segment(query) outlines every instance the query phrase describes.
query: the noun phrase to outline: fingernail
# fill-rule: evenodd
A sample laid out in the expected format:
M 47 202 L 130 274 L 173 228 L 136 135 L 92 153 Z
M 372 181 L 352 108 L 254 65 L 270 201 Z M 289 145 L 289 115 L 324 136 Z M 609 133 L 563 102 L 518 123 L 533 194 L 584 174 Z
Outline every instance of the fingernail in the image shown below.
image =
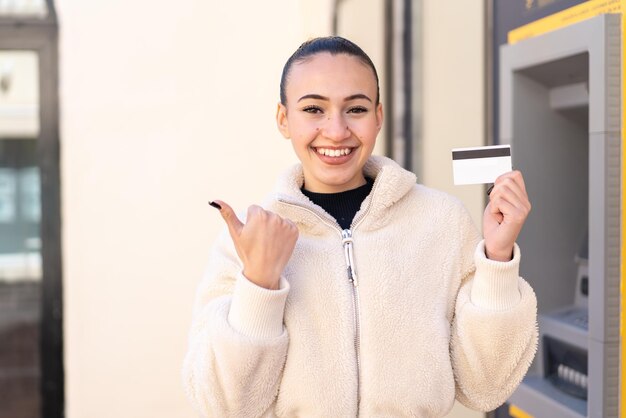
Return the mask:
M 208 203 L 213 207 L 219 210 L 223 209 L 222 208 L 219 204 L 213 201 L 209 201 Z
M 494 184 L 491 184 L 491 185 L 488 189 L 486 193 L 488 194 L 486 195 L 490 195 L 490 194 L 492 191 L 494 187 Z

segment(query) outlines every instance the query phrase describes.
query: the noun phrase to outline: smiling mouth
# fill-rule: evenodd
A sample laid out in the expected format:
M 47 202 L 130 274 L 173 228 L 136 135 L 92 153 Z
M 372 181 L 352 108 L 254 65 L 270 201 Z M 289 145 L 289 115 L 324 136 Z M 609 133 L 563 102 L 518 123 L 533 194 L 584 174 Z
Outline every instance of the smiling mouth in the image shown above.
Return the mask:
M 340 157 L 348 155 L 353 151 L 353 148 L 348 147 L 342 148 L 337 148 L 335 149 L 319 147 L 314 147 L 315 152 L 321 155 L 323 155 L 329 157 Z

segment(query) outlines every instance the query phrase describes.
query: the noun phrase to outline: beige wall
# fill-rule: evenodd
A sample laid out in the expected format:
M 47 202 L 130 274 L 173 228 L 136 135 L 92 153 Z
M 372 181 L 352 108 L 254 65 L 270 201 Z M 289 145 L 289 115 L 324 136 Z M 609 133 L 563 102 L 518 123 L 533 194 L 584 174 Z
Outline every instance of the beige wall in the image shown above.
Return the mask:
M 195 288 L 203 270 L 210 246 L 222 224 L 218 214 L 205 203 L 210 199 L 223 198 L 240 210 L 257 201 L 272 187 L 277 173 L 295 160 L 289 143 L 277 133 L 274 122 L 280 72 L 287 56 L 307 37 L 330 33 L 330 0 L 320 1 L 313 7 L 311 1 L 217 1 L 185 0 L 169 2 L 111 0 L 107 2 L 56 0 L 60 18 L 61 110 L 66 395 L 68 418 L 195 417 L 181 390 L 180 375 Z M 455 3 L 456 10 L 442 2 L 428 1 L 425 7 L 424 41 L 425 143 L 424 182 L 460 195 L 476 214 L 478 191 L 450 187 L 449 150 L 453 147 L 482 143 L 482 2 Z M 384 80 L 383 0 L 344 0 L 341 7 L 340 33 L 353 39 L 370 53 Z M 379 139 L 378 154 L 384 149 Z
M 169 2 L 111 0 L 106 2 L 57 0 L 60 22 L 61 107 L 65 349 L 67 416 L 71 418 L 195 417 L 182 391 L 180 374 L 195 287 L 203 271 L 210 246 L 222 224 L 217 212 L 206 204 L 208 199 L 223 198 L 239 210 L 259 201 L 272 186 L 279 171 L 295 161 L 290 144 L 277 133 L 274 122 L 280 72 L 287 57 L 306 37 L 328 34 L 330 29 L 329 2 L 321 2 L 313 11 L 309 1 L 228 2 L 192 0 Z
M 424 0 L 423 11 L 423 109 L 423 121 L 424 155 L 422 176 L 425 184 L 446 191 L 459 197 L 469 209 L 476 224 L 480 226 L 485 202 L 483 186 L 454 186 L 452 179 L 451 148 L 485 145 L 484 119 L 485 115 L 484 88 L 484 26 L 485 2 L 477 0 L 452 2 L 432 0 Z

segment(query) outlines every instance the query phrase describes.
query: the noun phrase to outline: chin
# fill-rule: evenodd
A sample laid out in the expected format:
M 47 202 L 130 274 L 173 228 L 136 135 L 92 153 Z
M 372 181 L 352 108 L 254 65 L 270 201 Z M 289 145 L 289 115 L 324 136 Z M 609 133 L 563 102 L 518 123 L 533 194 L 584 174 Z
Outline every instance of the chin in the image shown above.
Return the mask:
M 349 189 L 356 187 L 358 187 L 351 184 L 354 183 L 354 177 L 352 177 L 345 179 L 343 178 L 339 179 L 337 178 L 325 180 L 324 183 L 325 185 L 336 188 Z

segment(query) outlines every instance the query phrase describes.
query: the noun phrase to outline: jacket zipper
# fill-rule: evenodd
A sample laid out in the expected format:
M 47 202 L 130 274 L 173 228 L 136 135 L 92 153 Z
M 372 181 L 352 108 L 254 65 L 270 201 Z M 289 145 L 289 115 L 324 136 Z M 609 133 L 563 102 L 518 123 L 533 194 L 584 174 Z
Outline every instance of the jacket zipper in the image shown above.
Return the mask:
M 359 417 L 360 402 L 361 398 L 360 389 L 361 372 L 360 351 L 361 334 L 360 321 L 360 310 L 358 286 L 358 280 L 355 267 L 353 252 L 353 248 L 352 229 L 355 229 L 365 217 L 371 208 L 371 203 L 363 213 L 353 219 L 351 229 L 342 230 L 335 224 L 330 223 L 315 211 L 298 204 L 279 199 L 280 202 L 287 205 L 297 207 L 311 213 L 327 225 L 340 232 L 347 268 L 348 278 L 352 285 L 353 312 L 355 331 L 354 343 L 357 367 L 357 409 L 356 416 Z M 377 188 L 379 182 L 375 182 L 370 193 L 373 197 L 374 192 Z
M 346 229 L 342 231 L 342 241 L 347 268 L 348 277 L 352 285 L 353 312 L 355 328 L 354 345 L 356 354 L 357 370 L 357 417 L 360 403 L 360 378 L 361 374 L 360 355 L 360 343 L 361 339 L 360 324 L 360 310 L 358 288 L 358 280 L 356 272 L 353 254 L 353 244 L 352 233 L 350 229 Z
M 348 278 L 350 282 L 352 290 L 353 310 L 353 317 L 355 328 L 354 344 L 355 350 L 357 369 L 357 388 L 356 392 L 357 396 L 357 411 L 356 416 L 359 417 L 360 399 L 360 310 L 358 292 L 358 281 L 356 273 L 353 252 L 353 244 L 352 233 L 350 229 L 341 230 L 338 226 L 330 223 L 317 213 L 309 208 L 283 200 L 279 200 L 282 203 L 290 206 L 294 206 L 311 213 L 321 220 L 321 221 L 339 232 L 342 239 L 342 244 L 347 267 Z M 357 225 L 353 221 L 353 227 Z

